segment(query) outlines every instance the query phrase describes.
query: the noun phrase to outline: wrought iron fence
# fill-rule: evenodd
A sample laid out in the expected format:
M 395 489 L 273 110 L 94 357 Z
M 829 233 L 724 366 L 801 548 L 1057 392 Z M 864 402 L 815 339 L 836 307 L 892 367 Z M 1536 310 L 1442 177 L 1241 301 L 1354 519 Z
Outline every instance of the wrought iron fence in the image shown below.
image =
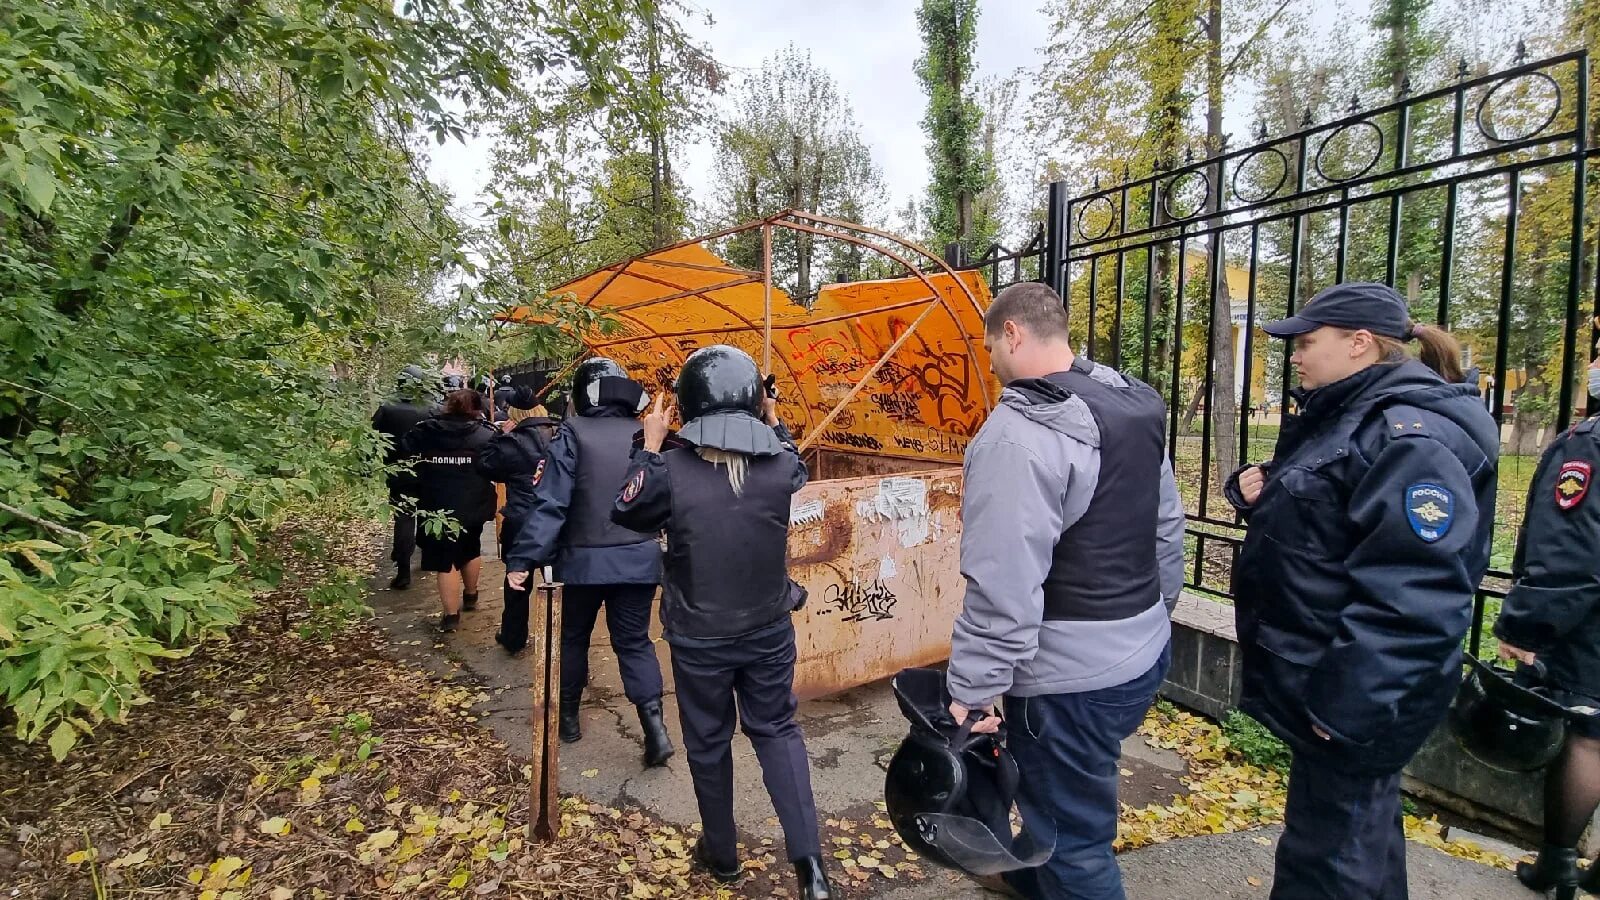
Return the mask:
M 1584 225 L 1598 188 L 1590 173 L 1589 57 L 1577 51 L 1474 78 L 1463 62 L 1453 84 L 1364 110 L 1355 97 L 1345 115 L 1319 126 L 1308 111 L 1297 133 L 1233 151 L 1225 147 L 1184 165 L 1071 196 L 1063 183 L 1050 186 L 1046 229 L 1027 248 L 1010 254 L 994 248 L 974 265 L 1001 287 L 1001 262 L 1010 262 L 1017 281 L 1028 257 L 1067 301 L 1076 342 L 1090 357 L 1140 375 L 1163 391 L 1169 406 L 1169 447 L 1188 506 L 1189 588 L 1225 598 L 1245 528 L 1220 495 L 1220 481 L 1236 463 L 1269 459 L 1290 392 L 1289 347 L 1265 340 L 1258 323 L 1291 314 L 1319 288 L 1345 280 L 1385 281 L 1409 296 L 1413 318 L 1451 328 L 1469 348 L 1485 399 L 1502 430 L 1503 454 L 1493 567 L 1476 601 L 1471 649 L 1484 652 L 1483 633 L 1504 594 L 1522 499 L 1539 447 L 1578 413 L 1580 369 L 1598 333 L 1581 325 L 1600 312 L 1600 285 L 1589 285 L 1585 265 L 1600 243 Z

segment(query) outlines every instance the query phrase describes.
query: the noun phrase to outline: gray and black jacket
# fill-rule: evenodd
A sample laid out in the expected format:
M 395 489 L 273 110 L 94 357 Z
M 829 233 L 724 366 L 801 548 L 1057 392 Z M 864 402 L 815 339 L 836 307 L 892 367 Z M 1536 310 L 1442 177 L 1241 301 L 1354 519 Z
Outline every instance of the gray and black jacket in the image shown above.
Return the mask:
M 953 699 L 970 708 L 987 707 L 1003 694 L 1020 697 L 1091 691 L 1127 683 L 1155 666 L 1170 638 L 1169 612 L 1181 588 L 1183 572 L 1183 511 L 1164 445 L 1164 404 L 1151 388 L 1112 369 L 1079 358 L 1070 371 L 1011 384 L 966 453 L 962 516 L 961 570 L 968 584 L 963 609 L 955 624 L 947 679 Z

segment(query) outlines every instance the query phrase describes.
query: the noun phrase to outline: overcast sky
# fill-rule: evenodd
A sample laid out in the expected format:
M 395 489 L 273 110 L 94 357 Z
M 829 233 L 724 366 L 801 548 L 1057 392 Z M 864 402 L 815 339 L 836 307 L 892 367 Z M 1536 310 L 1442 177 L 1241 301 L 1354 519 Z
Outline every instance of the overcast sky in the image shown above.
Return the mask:
M 919 125 L 927 102 L 912 68 L 922 46 L 914 14 L 920 0 L 689 0 L 690 7 L 701 12 L 689 25 L 737 79 L 789 42 L 810 51 L 816 63 L 831 73 L 853 105 L 864 137 L 885 175 L 892 207 L 903 207 L 908 197 L 923 194 L 928 170 L 924 136 Z M 1039 49 L 1048 38 L 1041 0 L 981 0 L 976 59 L 979 77 L 1011 74 L 1019 68 L 1036 68 L 1040 62 Z M 484 183 L 490 139 L 483 137 L 430 149 L 432 177 L 450 188 L 463 212 L 474 210 Z M 1472 46 L 1515 42 L 1514 32 L 1526 15 L 1510 11 L 1530 0 L 1501 0 L 1458 27 L 1478 34 L 1454 37 Z M 1370 0 L 1336 0 L 1332 3 L 1306 1 L 1314 10 L 1310 29 L 1335 41 L 1365 38 L 1366 29 L 1347 26 L 1367 19 Z M 710 200 L 711 150 L 708 140 L 683 152 L 680 172 L 694 197 L 703 202 Z M 1248 96 L 1230 97 L 1228 130 L 1238 135 L 1248 134 L 1252 102 Z M 1505 48 L 1484 46 L 1502 65 L 1510 60 Z M 1026 101 L 1031 79 L 1024 79 L 1022 102 Z

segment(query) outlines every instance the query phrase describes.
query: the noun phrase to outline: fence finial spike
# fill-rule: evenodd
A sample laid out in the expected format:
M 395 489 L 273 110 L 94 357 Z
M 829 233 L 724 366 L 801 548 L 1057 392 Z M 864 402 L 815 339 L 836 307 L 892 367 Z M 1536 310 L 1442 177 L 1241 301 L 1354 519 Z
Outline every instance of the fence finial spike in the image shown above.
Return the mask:
M 1314 124 L 1315 120 L 1311 109 L 1308 105 L 1304 111 L 1301 123 L 1301 127 L 1309 127 Z
M 1124 160 L 1122 167 L 1121 178 L 1122 183 L 1125 184 L 1131 180 L 1131 168 L 1128 161 Z
M 1101 184 L 1101 179 L 1098 171 L 1093 178 L 1093 190 L 1097 191 L 1100 190 Z
M 1268 131 L 1267 124 L 1264 119 L 1258 119 L 1256 126 L 1256 140 L 1259 142 L 1265 142 L 1268 137 Z
M 1465 80 L 1469 74 L 1469 67 L 1466 58 L 1463 56 L 1459 58 L 1456 75 L 1458 80 Z
M 1191 164 L 1194 160 L 1194 149 L 1192 144 L 1186 146 L 1185 151 L 1185 164 Z
M 1516 46 L 1514 62 L 1519 65 L 1526 62 L 1528 54 L 1526 43 L 1524 39 L 1519 38 Z
M 1353 92 L 1346 112 L 1355 113 L 1359 111 L 1361 106 L 1361 100 L 1358 92 Z
M 1398 91 L 1397 99 L 1403 99 L 1410 96 L 1413 91 L 1413 83 L 1409 74 L 1404 76 Z

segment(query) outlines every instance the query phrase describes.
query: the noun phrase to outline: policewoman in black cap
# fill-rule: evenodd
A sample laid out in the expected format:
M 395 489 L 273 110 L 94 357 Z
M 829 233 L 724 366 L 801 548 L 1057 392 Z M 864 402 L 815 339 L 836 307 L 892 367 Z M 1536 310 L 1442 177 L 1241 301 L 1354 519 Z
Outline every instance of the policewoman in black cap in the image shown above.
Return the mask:
M 1239 469 L 1224 490 L 1249 526 L 1234 572 L 1236 623 L 1244 663 L 1242 706 L 1294 750 L 1282 838 L 1278 845 L 1273 900 L 1394 900 L 1407 896 L 1399 772 L 1445 715 L 1462 676 L 1462 640 L 1469 627 L 1473 594 L 1488 565 L 1499 451 L 1497 427 L 1470 386 L 1443 378 L 1436 369 L 1459 365 L 1460 345 L 1444 330 L 1412 323 L 1400 295 L 1383 284 L 1349 283 L 1324 289 L 1295 316 L 1264 326 L 1268 334 L 1293 341 L 1297 414 L 1285 417 L 1272 461 Z M 1420 340 L 1421 361 L 1408 357 L 1402 342 Z
M 1556 437 L 1543 456 L 1531 481 L 1513 570 L 1515 581 L 1494 627 L 1502 657 L 1542 669 L 1545 684 L 1563 706 L 1600 708 L 1600 498 L 1591 496 L 1594 476 L 1600 472 L 1600 416 L 1597 412 Z M 1576 863 L 1578 842 L 1600 802 L 1600 724 L 1595 717 L 1576 717 L 1569 721 L 1566 741 L 1559 759 L 1545 771 L 1544 844 L 1534 864 L 1520 863 L 1516 874 L 1523 884 L 1536 891 L 1558 888 L 1557 898 L 1572 898 L 1574 886 L 1600 894 L 1600 865 L 1592 864 L 1580 879 Z M 1600 346 L 1587 370 L 1589 396 L 1600 399 Z
M 579 704 L 588 680 L 588 655 L 592 630 L 602 606 L 628 700 L 636 705 L 643 737 L 645 765 L 662 766 L 674 751 L 663 722 L 661 672 L 649 630 L 655 592 L 660 580 L 660 551 L 655 536 L 612 523 L 611 505 L 627 473 L 637 419 L 648 401 L 644 391 L 615 361 L 597 356 L 581 363 L 574 374 L 572 401 L 575 414 L 564 420 L 533 473 L 533 502 L 506 558 L 507 586 L 524 591 L 531 569 L 553 563 L 555 579 L 563 584 L 559 726 L 560 740 L 570 743 L 581 739 Z
M 731 738 L 736 718 L 754 747 L 805 900 L 833 897 L 822 866 L 818 827 L 803 736 L 795 719 L 797 701 L 792 688 L 797 643 L 789 615 L 804 598 L 786 575 L 791 496 L 805 485 L 808 471 L 776 414 L 775 399 L 764 394 L 758 367 L 747 353 L 725 345 L 695 351 L 685 362 L 675 389 L 686 424 L 675 437 L 668 433 L 674 410 L 663 411 L 660 399 L 644 421 L 643 447 L 636 453 L 611 517 L 618 525 L 641 532 L 667 532 L 662 618 L 672 660 L 683 738 L 704 830 L 693 859 L 720 881 L 732 882 L 742 875 L 734 818 Z

